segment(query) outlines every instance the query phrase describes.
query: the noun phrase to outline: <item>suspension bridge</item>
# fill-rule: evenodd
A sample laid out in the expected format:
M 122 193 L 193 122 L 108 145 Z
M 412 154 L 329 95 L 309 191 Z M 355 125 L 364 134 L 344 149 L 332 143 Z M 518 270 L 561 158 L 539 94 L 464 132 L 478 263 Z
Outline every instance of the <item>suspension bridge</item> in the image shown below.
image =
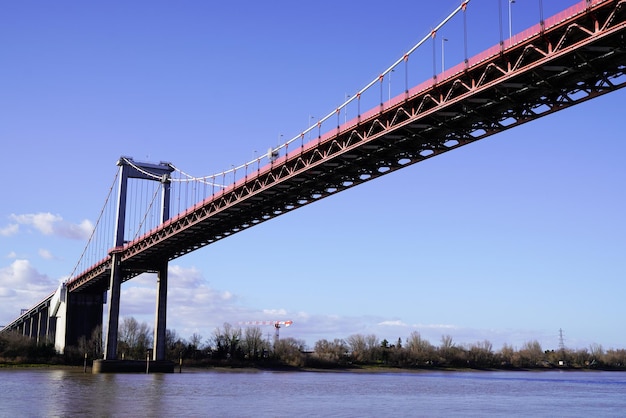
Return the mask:
M 6 326 L 2 331 L 16 331 L 40 340 L 54 341 L 59 351 L 76 343 L 103 322 L 103 306 L 107 295 L 108 314 L 104 361 L 115 361 L 117 354 L 117 335 L 121 284 L 143 273 L 157 273 L 157 302 L 153 360 L 164 360 L 168 262 L 246 229 L 329 196 L 449 151 L 619 89 L 626 86 L 626 0 L 583 0 L 553 16 L 544 18 L 543 12 L 535 25 L 506 39 L 474 56 L 465 56 L 463 61 L 438 73 L 416 85 L 408 85 L 415 52 L 436 42 L 438 32 L 457 15 L 464 16 L 471 4 L 466 0 L 413 47 L 367 85 L 305 130 L 259 157 L 231 169 L 204 177 L 193 177 L 169 162 L 155 164 L 138 162 L 127 156 L 118 160 L 119 169 L 90 239 L 67 281 L 48 297 Z M 404 89 L 399 95 L 385 97 L 384 87 L 394 73 L 394 80 L 404 80 Z

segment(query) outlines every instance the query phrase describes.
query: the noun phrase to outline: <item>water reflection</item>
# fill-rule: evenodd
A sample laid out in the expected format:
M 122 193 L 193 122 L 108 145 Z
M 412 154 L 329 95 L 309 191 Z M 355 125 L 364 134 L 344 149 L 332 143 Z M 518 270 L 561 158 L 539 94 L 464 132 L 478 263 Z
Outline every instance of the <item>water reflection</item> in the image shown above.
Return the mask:
M 555 414 L 573 416 L 620 416 L 626 408 L 626 373 L 576 372 L 499 372 L 385 373 L 235 372 L 185 372 L 181 374 L 84 374 L 81 369 L 57 370 L 47 369 L 0 369 L 0 416 L 217 416 L 343 416 L 347 417 L 381 415 L 422 416 L 452 416 L 519 415 L 550 416 Z

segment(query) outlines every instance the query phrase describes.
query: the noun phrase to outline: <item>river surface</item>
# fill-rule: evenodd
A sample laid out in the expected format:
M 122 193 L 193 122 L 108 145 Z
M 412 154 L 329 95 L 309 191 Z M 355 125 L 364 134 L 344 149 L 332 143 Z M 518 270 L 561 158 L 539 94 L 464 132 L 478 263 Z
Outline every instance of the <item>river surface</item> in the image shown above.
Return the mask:
M 58 370 L 44 368 L 40 369 L 0 369 L 0 417 L 258 417 L 364 417 L 383 416 L 406 417 L 484 417 L 488 416 L 559 417 L 626 417 L 626 372 L 582 372 L 560 371 L 522 372 L 334 372 L 268 372 L 242 371 L 232 372 L 184 370 L 173 374 L 84 374 L 82 369 Z

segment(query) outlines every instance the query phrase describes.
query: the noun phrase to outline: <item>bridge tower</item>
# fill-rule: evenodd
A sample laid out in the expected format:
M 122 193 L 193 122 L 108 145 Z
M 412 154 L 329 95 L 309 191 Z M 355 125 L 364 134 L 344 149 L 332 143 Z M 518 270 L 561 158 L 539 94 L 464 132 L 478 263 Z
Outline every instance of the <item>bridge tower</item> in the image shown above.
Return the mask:
M 108 323 L 105 344 L 104 360 L 117 360 L 117 348 L 119 317 L 121 284 L 124 276 L 124 268 L 121 257 L 121 250 L 125 242 L 124 232 L 126 213 L 127 187 L 129 178 L 157 181 L 161 182 L 162 187 L 161 200 L 161 222 L 168 220 L 170 216 L 170 175 L 174 168 L 168 163 L 153 164 L 136 162 L 127 157 L 123 157 L 116 163 L 120 168 L 117 213 L 115 235 L 115 249 L 111 252 L 112 262 L 108 301 Z M 160 261 L 159 265 L 150 266 L 150 271 L 157 272 L 157 290 L 153 360 L 165 360 L 165 348 L 168 266 L 168 259 Z

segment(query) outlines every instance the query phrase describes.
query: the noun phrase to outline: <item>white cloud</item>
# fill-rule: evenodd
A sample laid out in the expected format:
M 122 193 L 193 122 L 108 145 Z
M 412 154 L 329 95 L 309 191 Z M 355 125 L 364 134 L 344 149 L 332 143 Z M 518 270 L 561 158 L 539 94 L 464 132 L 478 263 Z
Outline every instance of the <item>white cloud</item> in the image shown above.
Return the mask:
M 378 325 L 383 326 L 404 326 L 408 325 L 399 320 L 386 320 L 388 321 L 383 321 L 378 324 Z
M 95 226 L 88 220 L 84 220 L 78 224 L 73 224 L 66 222 L 60 222 L 58 226 L 55 229 L 55 233 L 63 237 L 72 239 L 83 240 L 87 240 L 90 236 Z
M 281 307 L 273 307 L 259 308 L 241 305 L 239 297 L 228 290 L 212 288 L 197 267 L 186 268 L 179 265 L 169 265 L 167 327 L 183 338 L 187 338 L 194 333 L 201 334 L 206 342 L 211 338 L 216 328 L 220 328 L 227 322 L 234 326 L 240 326 L 240 322 L 267 320 L 294 320 L 293 326 L 281 330 L 281 337 L 291 337 L 302 340 L 311 348 L 317 340 L 324 339 L 346 338 L 354 334 L 375 335 L 381 339 L 386 338 L 390 341 L 399 337 L 406 338 L 415 328 L 398 319 L 390 320 L 379 317 L 343 317 L 335 315 L 322 315 L 305 312 L 291 312 Z M 121 316 L 134 316 L 137 320 L 146 322 L 153 328 L 156 293 L 156 276 L 152 274 L 144 274 L 122 285 L 121 306 Z M 274 330 L 268 327 L 262 331 L 273 334 Z M 437 340 L 442 335 L 438 333 Z
M 450 335 L 456 345 L 465 345 L 486 340 L 492 342 L 495 351 L 500 349 L 505 342 L 519 348 L 526 341 L 537 338 L 537 331 L 479 329 L 463 328 L 453 324 L 411 324 L 403 319 L 374 316 L 351 317 L 319 314 L 300 311 L 294 312 L 279 307 L 259 308 L 241 305 L 239 297 L 228 290 L 212 288 L 197 268 L 187 268 L 177 265 L 170 265 L 169 272 L 167 328 L 176 331 L 181 338 L 188 338 L 195 333 L 203 336 L 203 342 L 210 342 L 216 328 L 222 328 L 226 321 L 237 328 L 241 322 L 263 320 L 292 320 L 294 325 L 280 329 L 281 338 L 291 337 L 303 341 L 311 349 L 318 340 L 346 339 L 353 334 L 374 335 L 380 342 L 384 339 L 394 342 L 400 337 L 404 343 L 412 332 L 419 332 L 421 336 L 435 346 L 439 345 L 443 335 Z M 28 260 L 16 259 L 8 266 L 0 269 L 0 323 L 7 323 L 16 318 L 21 308 L 29 308 L 50 294 L 58 283 L 35 269 Z M 123 284 L 121 300 L 121 317 L 132 316 L 153 328 L 156 299 L 156 274 L 145 274 Z M 262 327 L 262 333 L 274 335 L 272 326 Z M 540 342 L 550 348 L 540 337 Z
M 295 318 L 308 320 L 311 316 L 309 313 L 303 312 L 302 311 L 297 313 L 294 316 Z
M 168 308 L 167 327 L 175 331 L 184 338 L 188 337 L 195 332 L 208 337 L 217 326 L 222 326 L 225 321 L 234 324 L 250 315 L 241 312 L 246 310 L 238 305 L 238 297 L 228 290 L 220 290 L 212 288 L 199 270 L 195 267 L 187 268 L 177 265 L 170 265 L 168 271 Z M 143 274 L 122 285 L 121 304 L 121 316 L 132 316 L 141 322 L 145 321 L 153 328 L 154 314 L 156 307 L 156 274 Z
M 39 256 L 43 258 L 43 259 L 50 260 L 54 259 L 54 257 L 50 251 L 46 249 L 39 249 L 38 252 Z
M 0 229 L 0 236 L 11 236 L 16 234 L 19 230 L 19 225 L 17 224 L 12 224 Z
M 31 226 L 44 235 L 55 235 L 71 239 L 85 240 L 89 238 L 93 229 L 93 224 L 88 220 L 84 220 L 78 224 L 74 224 L 64 221 L 60 215 L 54 215 L 50 213 L 41 212 L 34 214 L 22 214 L 20 215 L 12 214 L 11 217 L 17 224 Z
M 167 328 L 174 331 L 182 338 L 188 338 L 195 333 L 201 335 L 204 343 L 209 342 L 217 328 L 222 328 L 225 322 L 237 327 L 246 327 L 240 322 L 267 320 L 292 320 L 294 325 L 280 329 L 281 338 L 291 337 L 303 341 L 311 349 L 318 340 L 346 339 L 353 334 L 375 335 L 380 342 L 384 339 L 395 343 L 399 337 L 403 342 L 414 332 L 419 332 L 421 336 L 435 346 L 439 345 L 443 335 L 450 335 L 456 345 L 464 345 L 486 340 L 491 341 L 495 350 L 500 349 L 504 343 L 521 346 L 533 333 L 513 330 L 494 330 L 463 328 L 453 324 L 436 323 L 432 324 L 412 323 L 403 319 L 374 316 L 351 317 L 310 313 L 301 311 L 295 312 L 279 307 L 259 308 L 241 305 L 239 296 L 227 290 L 213 288 L 203 276 L 201 271 L 194 267 L 188 268 L 177 265 L 170 265 L 169 272 L 167 309 Z M 143 274 L 122 285 L 121 308 L 121 317 L 132 316 L 141 322 L 146 322 L 150 327 L 154 327 L 154 316 L 156 301 L 156 274 Z M 262 326 L 262 332 L 273 335 L 274 331 L 270 326 Z
M 5 323 L 10 321 L 18 317 L 21 308 L 29 308 L 53 292 L 57 285 L 57 282 L 46 275 L 40 273 L 32 266 L 28 260 L 22 259 L 16 259 L 8 266 L 0 269 L 0 322 Z
M 48 286 L 49 289 L 54 288 L 55 284 L 49 277 L 40 273 L 34 268 L 33 268 L 28 260 L 22 259 L 16 259 L 10 266 L 0 269 L 0 286 L 12 286 L 17 288 L 30 289 L 37 288 L 41 286 Z
M 268 308 L 264 309 L 241 305 L 239 296 L 228 290 L 213 288 L 196 267 L 186 268 L 179 265 L 170 265 L 169 269 L 167 306 L 168 306 L 167 328 L 173 330 L 184 339 L 195 333 L 202 335 L 205 342 L 211 338 L 216 328 L 222 328 L 224 323 L 229 323 L 235 327 L 240 326 L 240 322 L 263 320 L 293 320 L 298 327 L 292 331 L 293 326 L 281 331 L 281 335 L 304 340 L 312 345 L 315 337 L 326 338 L 326 331 L 341 328 L 332 323 L 342 322 L 346 330 L 350 324 L 350 319 L 313 316 L 305 312 L 291 313 L 283 308 Z M 121 305 L 121 316 L 132 316 L 140 322 L 147 322 L 150 327 L 154 327 L 154 316 L 156 300 L 156 274 L 144 274 L 133 279 L 122 286 Z M 263 332 L 274 333 L 274 329 L 268 326 Z
M 5 298 L 12 297 L 16 295 L 16 292 L 12 289 L 7 288 L 3 287 L 0 287 L 0 298 Z
M 16 253 L 13 251 L 12 251 L 8 253 L 6 257 L 10 259 L 14 259 L 17 258 L 17 253 Z
M 194 267 L 189 268 L 185 268 L 179 265 L 170 265 L 168 270 L 170 278 L 170 283 L 172 283 L 172 286 L 183 288 L 190 287 L 197 287 L 203 284 L 204 280 L 203 276 L 201 271 Z
M 18 215 L 12 214 L 11 217 L 12 219 L 20 224 L 27 225 L 31 225 L 45 235 L 49 235 L 53 234 L 54 228 L 54 224 L 63 220 L 59 215 L 54 215 L 50 213 L 39 213 L 37 214 L 26 214 Z
M 287 316 L 287 311 L 284 309 L 263 309 L 263 311 L 262 311 L 264 315 L 273 316 L 277 316 L 284 317 L 286 314 Z
M 423 329 L 444 330 L 449 330 L 457 328 L 456 326 L 448 324 L 415 324 L 411 327 Z
M 374 335 L 380 342 L 384 339 L 394 342 L 400 337 L 404 343 L 412 332 L 419 332 L 421 336 L 435 346 L 439 345 L 443 335 L 450 335 L 456 345 L 465 345 L 486 340 L 492 342 L 495 351 L 500 349 L 504 343 L 519 347 L 526 341 L 537 338 L 538 331 L 503 330 L 462 328 L 452 324 L 410 324 L 402 319 L 373 316 L 348 317 L 336 315 L 323 315 L 300 311 L 292 312 L 283 308 L 258 308 L 240 305 L 240 297 L 227 290 L 213 289 L 197 268 L 187 268 L 171 264 L 169 272 L 167 328 L 175 331 L 182 338 L 188 338 L 195 333 L 201 335 L 204 343 L 210 342 L 216 328 L 221 328 L 227 322 L 238 328 L 241 322 L 263 320 L 293 320 L 293 326 L 280 328 L 280 338 L 293 338 L 304 341 L 308 348 L 312 348 L 318 340 L 346 339 L 353 334 Z M 52 292 L 58 283 L 35 269 L 28 260 L 16 259 L 8 266 L 0 269 L 0 323 L 7 323 L 18 317 L 21 308 L 30 308 Z M 156 274 L 145 274 L 123 284 L 121 300 L 121 317 L 132 316 L 153 328 L 156 299 Z M 274 336 L 274 328 L 262 326 L 262 333 Z M 540 342 L 550 348 L 540 337 Z

